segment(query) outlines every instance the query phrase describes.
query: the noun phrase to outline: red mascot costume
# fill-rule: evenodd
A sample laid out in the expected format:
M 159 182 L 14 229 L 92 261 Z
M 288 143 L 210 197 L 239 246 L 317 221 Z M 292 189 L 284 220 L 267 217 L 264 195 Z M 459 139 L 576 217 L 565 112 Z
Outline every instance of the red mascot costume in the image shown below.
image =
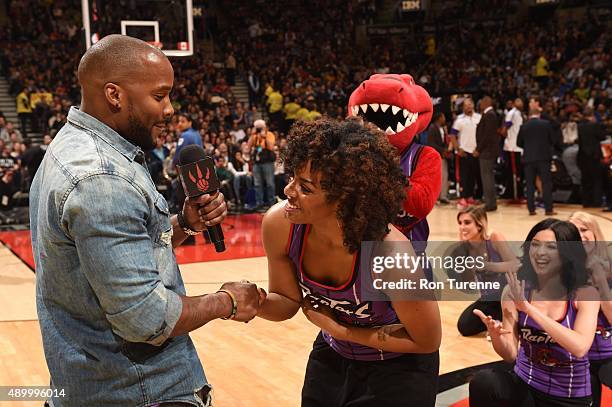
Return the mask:
M 426 218 L 433 208 L 441 189 L 441 158 L 437 151 L 430 147 L 419 144 L 414 140 L 416 135 L 426 129 L 432 117 L 433 109 L 431 98 L 425 89 L 415 84 L 411 74 L 375 74 L 361 84 L 350 96 L 348 109 L 350 116 L 360 116 L 377 126 L 386 133 L 390 142 L 396 147 L 401 156 L 400 164 L 408 180 L 406 188 L 406 198 L 403 204 L 403 211 L 399 215 L 394 225 L 413 242 L 424 242 L 415 244 L 416 253 L 423 252 L 429 235 L 429 229 Z

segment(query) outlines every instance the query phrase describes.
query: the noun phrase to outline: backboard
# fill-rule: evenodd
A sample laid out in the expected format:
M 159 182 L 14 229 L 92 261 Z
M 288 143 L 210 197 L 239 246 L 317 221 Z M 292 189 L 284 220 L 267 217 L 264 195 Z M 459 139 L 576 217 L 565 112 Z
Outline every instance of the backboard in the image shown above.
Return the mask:
M 88 49 L 106 35 L 115 34 L 121 34 L 139 38 L 159 48 L 168 56 L 192 56 L 194 51 L 193 28 L 193 13 L 192 0 L 82 0 L 82 9 L 86 48 Z

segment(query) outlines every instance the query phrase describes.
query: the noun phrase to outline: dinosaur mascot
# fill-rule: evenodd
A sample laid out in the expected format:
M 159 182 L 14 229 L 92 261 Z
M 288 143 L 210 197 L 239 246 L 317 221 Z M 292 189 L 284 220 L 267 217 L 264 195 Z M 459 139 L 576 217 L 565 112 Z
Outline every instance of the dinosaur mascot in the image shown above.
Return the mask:
M 429 229 L 426 217 L 433 208 L 441 189 L 441 159 L 439 153 L 431 147 L 420 145 L 415 140 L 415 136 L 426 129 L 432 117 L 433 109 L 431 98 L 425 89 L 415 84 L 411 74 L 375 74 L 360 84 L 350 96 L 348 110 L 349 116 L 359 116 L 372 123 L 384 131 L 392 145 L 396 147 L 401 156 L 400 165 L 408 180 L 406 187 L 406 198 L 403 204 L 403 209 L 393 224 L 414 243 L 417 254 L 424 252 L 429 234 Z

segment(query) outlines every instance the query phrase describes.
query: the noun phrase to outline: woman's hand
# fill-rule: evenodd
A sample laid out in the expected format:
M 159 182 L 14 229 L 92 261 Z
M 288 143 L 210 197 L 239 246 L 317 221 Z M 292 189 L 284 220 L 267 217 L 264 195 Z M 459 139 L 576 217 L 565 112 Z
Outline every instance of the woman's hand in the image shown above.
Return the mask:
M 478 316 L 486 327 L 488 332 L 492 339 L 498 338 L 502 335 L 511 333 L 511 331 L 504 329 L 501 321 L 495 320 L 490 316 L 485 315 L 481 310 L 475 309 L 474 308 L 473 313 Z
M 521 280 L 519 281 L 516 273 L 506 273 L 506 279 L 507 279 L 510 292 L 509 291 L 510 296 L 514 303 L 516 308 L 518 311 L 527 312 L 530 305 L 526 299 L 524 294 L 525 292 L 525 281 Z
M 394 334 L 398 333 L 403 330 L 405 331 L 405 328 L 403 324 L 399 323 L 397 324 L 393 324 L 381 326 L 377 331 L 378 339 L 379 340 L 383 342 L 387 340 L 390 336 L 394 336 Z
M 302 311 L 309 321 L 323 330 L 327 332 L 336 339 L 341 340 L 346 340 L 347 328 L 338 322 L 337 322 L 333 313 L 330 308 L 319 304 L 312 304 L 307 296 L 302 302 Z

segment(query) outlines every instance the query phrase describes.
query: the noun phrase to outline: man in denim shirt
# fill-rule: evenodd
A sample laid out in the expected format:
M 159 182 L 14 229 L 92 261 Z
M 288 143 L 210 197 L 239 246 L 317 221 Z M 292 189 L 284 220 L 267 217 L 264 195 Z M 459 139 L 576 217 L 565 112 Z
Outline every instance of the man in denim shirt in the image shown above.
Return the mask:
M 50 371 L 52 388 L 65 394 L 49 401 L 50 406 L 133 406 L 210 405 L 209 387 L 193 344 L 187 333 L 214 319 L 231 316 L 237 321 L 247 321 L 253 318 L 265 296 L 253 283 L 225 283 L 220 292 L 198 297 L 187 297 L 173 251 L 189 234 L 221 222 L 227 213 L 222 193 L 186 201 L 181 214 L 170 218 L 167 202 L 157 191 L 147 170 L 143 150 L 151 149 L 164 124 L 174 115 L 169 96 L 173 83 L 173 68 L 162 52 L 137 39 L 113 34 L 104 38 L 87 51 L 79 64 L 78 75 L 82 90 L 81 109 L 71 108 L 68 120 L 49 147 L 31 188 L 30 212 L 33 250 L 36 263 L 37 307 L 46 359 Z

